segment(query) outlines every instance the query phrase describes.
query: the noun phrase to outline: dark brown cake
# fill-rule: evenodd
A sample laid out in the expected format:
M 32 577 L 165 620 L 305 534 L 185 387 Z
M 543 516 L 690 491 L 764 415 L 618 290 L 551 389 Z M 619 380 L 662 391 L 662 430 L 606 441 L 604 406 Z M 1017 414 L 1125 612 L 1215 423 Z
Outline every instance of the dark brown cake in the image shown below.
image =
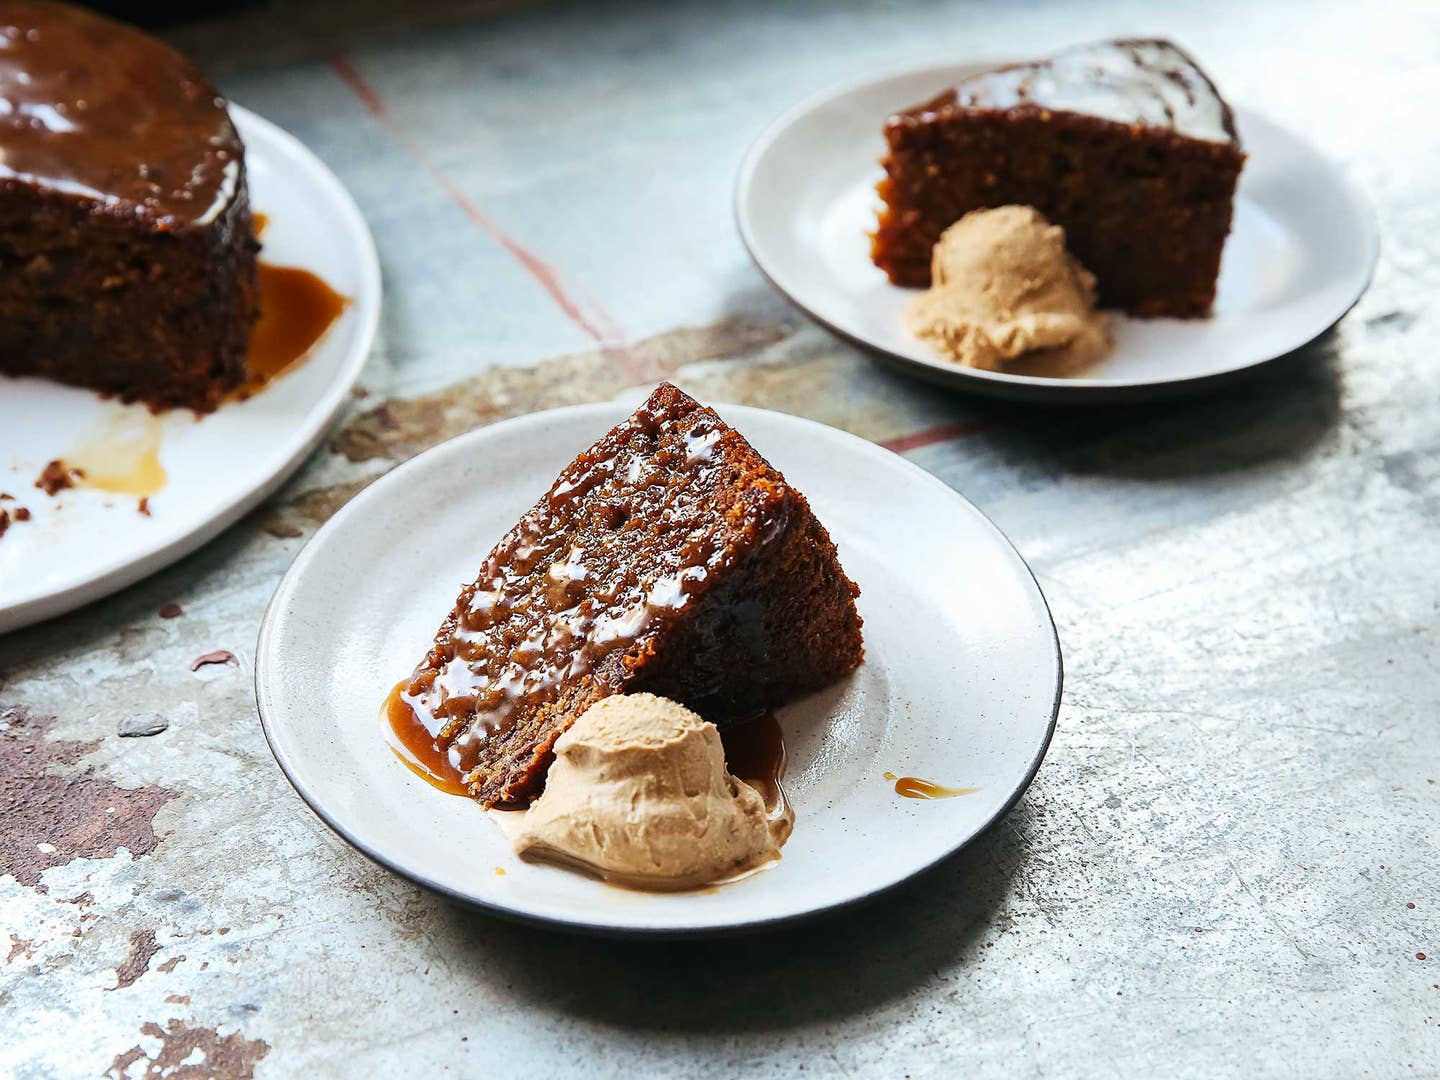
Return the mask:
M 245 353 L 258 302 L 256 258 L 241 142 L 216 89 L 179 53 L 135 29 L 65 4 L 10 0 L 0 8 L 0 256 L 0 373 L 39 375 L 163 407 L 184 406 L 208 411 L 245 378 Z
M 718 416 L 669 384 L 662 384 L 639 410 L 569 464 L 550 490 L 489 553 L 475 582 L 464 589 L 402 697 L 463 774 L 469 793 L 486 805 L 524 806 L 541 792 L 555 741 L 589 705 L 611 694 L 646 691 L 678 700 L 717 724 L 746 719 L 830 683 L 860 664 L 863 650 L 855 587 L 838 564 L 834 545 L 804 498 Z
M 1030 205 L 1065 230 L 1069 250 L 1097 277 L 1100 304 L 1144 316 L 1199 316 L 1209 312 L 1232 214 L 1233 193 L 1244 161 L 1229 108 L 1206 76 L 1184 52 L 1164 40 L 1134 40 L 1086 45 L 1034 63 L 1015 65 L 970 77 L 931 101 L 889 117 L 884 129 L 888 147 L 879 192 L 884 204 L 873 240 L 873 260 L 897 285 L 928 286 L 932 250 L 942 231 L 970 211 L 1010 204 Z

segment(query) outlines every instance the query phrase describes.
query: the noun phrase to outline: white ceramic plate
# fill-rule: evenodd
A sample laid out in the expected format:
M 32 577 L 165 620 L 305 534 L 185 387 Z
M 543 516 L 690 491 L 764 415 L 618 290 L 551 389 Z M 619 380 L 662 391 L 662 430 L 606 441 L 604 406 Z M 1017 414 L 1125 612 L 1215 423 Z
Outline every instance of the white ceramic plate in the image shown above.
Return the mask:
M 308 456 L 338 414 L 365 362 L 377 325 L 381 299 L 379 267 L 372 238 L 354 202 L 331 172 L 295 138 L 245 109 L 231 105 L 232 116 L 245 143 L 252 206 L 269 217 L 262 256 L 265 262 L 308 268 L 352 301 L 302 365 L 276 380 L 250 400 L 228 405 L 201 420 L 185 409 L 154 418 L 142 406 L 123 406 L 90 392 L 35 379 L 0 378 L 0 492 L 10 493 L 35 516 L 31 522 L 13 525 L 0 541 L 0 633 L 62 613 L 122 588 L 188 554 L 261 502 Z M 97 437 L 110 444 L 124 439 L 159 440 L 159 462 L 168 475 L 163 488 L 149 500 L 150 517 L 137 513 L 137 498 L 91 490 L 70 490 L 48 499 L 32 485 L 46 463 Z
M 820 424 L 754 408 L 721 405 L 720 411 L 806 495 L 838 544 L 841 562 L 860 587 L 868 659 L 848 681 L 779 712 L 790 758 L 785 785 L 797 814 L 794 834 L 775 868 L 707 893 L 653 895 L 617 889 L 567 870 L 519 861 L 477 803 L 432 788 L 397 759 L 384 740 L 378 712 L 388 690 L 409 673 L 489 548 L 551 483 L 572 456 L 628 414 L 626 405 L 604 404 L 543 412 L 473 432 L 426 452 L 373 483 L 330 520 L 302 551 L 276 591 L 260 633 L 256 659 L 257 702 L 271 749 L 297 791 L 322 819 L 365 855 L 423 885 L 502 914 L 599 932 L 697 933 L 737 929 L 795 918 L 869 897 L 929 867 L 973 838 L 1017 800 L 1037 770 L 1053 729 L 1061 685 L 1060 650 L 1045 602 L 1024 561 L 992 524 L 958 494 L 897 455 Z M 934 802 L 901 798 L 886 772 L 981 789 L 973 794 Z
M 917 290 L 894 287 L 870 261 L 868 233 L 874 228 L 885 116 L 928 98 L 988 64 L 925 67 L 813 96 L 777 120 L 752 147 L 740 170 L 735 208 L 742 237 L 756 263 L 778 288 L 818 321 L 916 376 L 990 396 L 1055 403 L 1096 402 L 1175 396 L 1293 351 L 1323 333 L 1350 309 L 1367 287 L 1377 257 L 1378 239 L 1371 210 L 1336 166 L 1296 135 L 1248 109 L 1235 110 L 1239 136 L 1249 157 L 1238 187 L 1232 232 L 1226 245 L 1213 317 L 1201 320 L 1115 318 L 1116 345 L 1112 358 L 1074 378 L 1043 378 L 971 369 L 945 362 L 901 326 L 900 312 Z

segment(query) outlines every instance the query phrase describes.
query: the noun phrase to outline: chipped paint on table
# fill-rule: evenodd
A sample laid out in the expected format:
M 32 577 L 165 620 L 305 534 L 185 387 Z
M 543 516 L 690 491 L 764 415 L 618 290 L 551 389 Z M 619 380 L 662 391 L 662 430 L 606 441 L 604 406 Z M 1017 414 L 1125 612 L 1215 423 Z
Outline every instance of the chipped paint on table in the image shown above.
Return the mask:
M 365 1 L 238 14 L 175 32 L 237 100 L 294 132 L 335 168 L 372 222 L 386 275 L 384 330 L 352 408 L 329 442 L 275 500 L 175 567 L 80 613 L 0 639 L 0 1074 L 16 1077 L 489 1074 L 618 1076 L 1440 1075 L 1440 786 L 1433 724 L 1440 695 L 1440 365 L 1439 131 L 1432 117 L 1440 54 L 1440 8 L 1420 2 L 1369 3 L 1362 16 L 1301 3 L 1176 5 L 949 2 L 552 5 Z M 273 587 L 306 538 L 355 492 L 403 459 L 461 431 L 528 411 L 631 394 L 664 376 L 707 399 L 761 405 L 817 418 L 903 452 L 978 503 L 1019 545 L 1050 597 L 1067 657 L 1067 686 L 1057 736 L 1034 787 L 1006 819 L 960 855 L 882 903 L 796 929 L 721 943 L 621 943 L 574 938 L 495 921 L 423 892 L 366 862 L 308 812 L 272 763 L 254 712 L 250 681 L 256 626 Z M 1187 404 L 1073 412 L 1020 409 L 949 395 L 889 373 L 807 321 L 770 290 L 744 257 L 730 219 L 730 188 L 742 150 L 778 111 L 816 89 L 907 60 L 1029 55 L 1078 40 L 1139 32 L 1170 33 L 1199 55 L 1232 98 L 1284 118 L 1342 161 L 1378 206 L 1385 250 L 1373 289 L 1339 329 L 1264 375 Z

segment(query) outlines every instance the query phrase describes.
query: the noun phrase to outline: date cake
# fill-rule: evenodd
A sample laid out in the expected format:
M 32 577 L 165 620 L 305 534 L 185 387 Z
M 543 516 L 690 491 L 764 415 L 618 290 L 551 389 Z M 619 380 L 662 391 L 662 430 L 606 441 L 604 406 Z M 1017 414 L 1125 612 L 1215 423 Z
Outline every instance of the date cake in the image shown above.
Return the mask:
M 611 695 L 647 691 L 682 703 L 718 725 L 741 721 L 833 682 L 862 662 L 863 648 L 856 587 L 839 566 L 835 546 L 803 496 L 716 414 L 670 384 L 661 384 L 637 411 L 577 457 L 486 557 L 475 581 L 465 587 L 401 696 L 461 776 L 467 792 L 487 806 L 522 807 L 541 793 L 556 739 L 592 704 Z
M 1171 42 L 1151 39 L 1110 41 L 1074 48 L 1035 62 L 1007 66 L 971 76 L 927 102 L 893 115 L 885 122 L 885 175 L 878 188 L 883 203 L 872 242 L 872 259 L 897 285 L 929 286 L 932 249 L 944 230 L 970 211 L 1012 204 L 1032 206 L 1064 231 L 1072 254 L 1097 277 L 1100 305 L 1142 316 L 1202 317 L 1212 306 L 1223 247 L 1231 225 L 1233 196 L 1244 159 L 1229 107 L 1194 61 Z
M 0 374 L 43 376 L 162 408 L 184 406 L 207 412 L 245 379 L 247 345 L 258 307 L 257 251 L 246 187 L 244 149 L 218 90 L 179 52 L 135 29 L 68 4 L 10 0 L 0 7 Z

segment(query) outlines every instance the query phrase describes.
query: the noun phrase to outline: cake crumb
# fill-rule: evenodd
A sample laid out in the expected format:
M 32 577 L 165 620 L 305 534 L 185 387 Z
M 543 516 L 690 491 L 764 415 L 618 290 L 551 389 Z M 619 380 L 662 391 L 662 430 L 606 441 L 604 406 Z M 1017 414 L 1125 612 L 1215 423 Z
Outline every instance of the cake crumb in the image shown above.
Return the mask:
M 53 496 L 62 490 L 74 487 L 77 480 L 82 479 L 84 475 L 83 470 L 71 468 L 58 458 L 47 463 L 33 485 L 49 496 Z

